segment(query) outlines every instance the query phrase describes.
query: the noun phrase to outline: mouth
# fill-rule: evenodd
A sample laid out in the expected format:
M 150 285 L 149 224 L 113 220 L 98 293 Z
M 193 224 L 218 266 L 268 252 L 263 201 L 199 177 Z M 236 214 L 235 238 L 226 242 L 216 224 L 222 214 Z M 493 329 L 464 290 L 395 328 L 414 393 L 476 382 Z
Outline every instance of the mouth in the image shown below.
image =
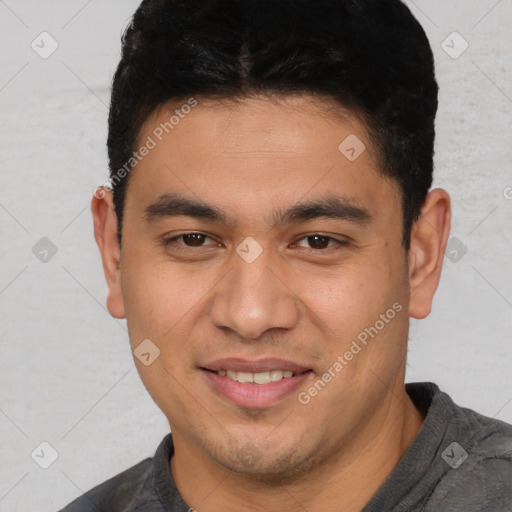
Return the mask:
M 227 370 L 220 370 L 213 373 L 217 373 L 220 377 L 226 377 L 236 382 L 247 384 L 265 385 L 274 382 L 278 382 L 284 379 L 288 379 L 299 375 L 304 372 L 295 373 L 288 370 L 281 370 L 277 369 L 272 371 L 254 372 L 237 371 Z M 202 369 L 206 371 L 213 371 L 206 369 Z
M 273 406 L 280 402 L 297 390 L 313 373 L 312 369 L 287 361 L 272 359 L 253 361 L 247 361 L 239 359 L 224 359 L 200 368 L 210 389 L 218 396 L 242 408 L 256 408 L 260 409 Z

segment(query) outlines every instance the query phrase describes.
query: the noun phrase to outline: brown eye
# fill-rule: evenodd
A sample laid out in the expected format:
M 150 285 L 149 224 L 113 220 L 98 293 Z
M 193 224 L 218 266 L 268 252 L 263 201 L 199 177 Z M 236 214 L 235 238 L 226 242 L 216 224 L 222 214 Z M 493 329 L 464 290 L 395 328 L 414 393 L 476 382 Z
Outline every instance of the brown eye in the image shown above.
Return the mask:
M 163 244 L 165 248 L 172 247 L 178 249 L 191 248 L 206 247 L 204 243 L 206 240 L 210 240 L 214 242 L 211 238 L 204 234 L 200 233 L 183 233 L 185 234 L 178 235 L 171 238 L 167 238 L 163 240 Z
M 314 234 L 302 238 L 299 242 L 306 241 L 310 249 L 317 251 L 321 251 L 337 246 L 341 247 L 342 246 L 347 245 L 347 242 L 337 240 L 331 237 L 326 236 L 319 234 Z M 298 246 L 304 247 L 304 245 L 300 245 Z
M 206 237 L 206 235 L 204 235 L 196 233 L 194 233 L 190 234 L 182 235 L 181 237 L 187 246 L 196 247 L 201 246 L 204 241 Z
M 326 237 L 318 235 L 308 236 L 307 239 L 308 243 L 310 244 L 311 248 L 316 249 L 323 249 L 327 248 L 330 240 L 333 240 L 328 237 Z

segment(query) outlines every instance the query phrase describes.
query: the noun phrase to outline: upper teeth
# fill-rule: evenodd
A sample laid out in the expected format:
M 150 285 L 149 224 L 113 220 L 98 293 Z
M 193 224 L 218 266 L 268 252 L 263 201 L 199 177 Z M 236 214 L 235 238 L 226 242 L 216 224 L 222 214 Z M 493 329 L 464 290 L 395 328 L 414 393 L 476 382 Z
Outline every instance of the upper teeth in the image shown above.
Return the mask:
M 289 371 L 274 370 L 265 372 L 260 372 L 256 373 L 219 370 L 218 374 L 222 376 L 226 376 L 231 379 L 243 383 L 247 383 L 266 384 L 266 383 L 279 381 L 284 378 L 289 378 L 293 376 L 293 372 Z

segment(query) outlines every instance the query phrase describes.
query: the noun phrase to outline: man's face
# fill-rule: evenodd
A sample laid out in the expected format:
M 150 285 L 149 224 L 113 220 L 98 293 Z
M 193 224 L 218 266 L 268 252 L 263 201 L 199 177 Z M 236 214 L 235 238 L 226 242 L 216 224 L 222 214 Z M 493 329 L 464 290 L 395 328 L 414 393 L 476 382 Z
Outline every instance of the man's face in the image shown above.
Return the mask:
M 167 416 L 175 439 L 195 448 L 208 459 L 240 473 L 283 474 L 327 458 L 334 450 L 357 449 L 348 441 L 366 431 L 369 437 L 378 430 L 403 384 L 408 327 L 409 283 L 406 253 L 402 245 L 402 211 L 398 185 L 377 173 L 377 156 L 372 153 L 366 131 L 352 115 L 343 121 L 327 115 L 318 101 L 305 97 L 274 102 L 264 99 L 245 100 L 238 105 L 202 101 L 159 142 L 153 130 L 170 119 L 176 106 L 158 109 L 143 126 L 139 142 L 151 137 L 158 143 L 130 174 L 125 205 L 121 260 L 121 285 L 117 305 L 126 314 L 132 351 L 148 338 L 161 352 L 148 367 L 136 360 L 138 371 L 152 398 Z M 171 215 L 170 197 L 208 204 L 223 214 L 227 223 L 208 217 L 206 210 L 195 210 L 205 216 Z M 299 204 L 319 203 L 335 206 L 338 199 L 339 215 L 319 216 L 316 208 L 302 209 L 302 215 L 284 215 Z M 353 135 L 365 144 L 367 149 L 357 156 Z M 238 382 L 232 379 L 264 381 L 278 379 L 266 384 Z M 348 136 L 348 147 L 338 148 Z

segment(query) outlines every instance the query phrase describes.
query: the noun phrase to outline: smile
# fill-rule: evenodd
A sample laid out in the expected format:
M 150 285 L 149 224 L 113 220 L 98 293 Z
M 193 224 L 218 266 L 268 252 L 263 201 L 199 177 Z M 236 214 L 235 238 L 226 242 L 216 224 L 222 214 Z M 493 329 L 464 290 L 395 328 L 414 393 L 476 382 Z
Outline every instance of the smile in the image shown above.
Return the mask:
M 283 400 L 293 395 L 311 379 L 314 375 L 312 370 L 300 364 L 279 359 L 270 359 L 251 361 L 235 358 L 217 360 L 199 368 L 209 389 L 220 398 L 242 408 L 263 409 L 277 405 Z
M 273 382 L 277 382 L 283 379 L 290 378 L 294 376 L 293 372 L 286 370 L 274 370 L 254 373 L 241 371 L 224 370 L 220 370 L 216 373 L 221 376 L 226 377 L 234 381 L 242 383 L 251 383 L 260 385 L 264 385 Z

